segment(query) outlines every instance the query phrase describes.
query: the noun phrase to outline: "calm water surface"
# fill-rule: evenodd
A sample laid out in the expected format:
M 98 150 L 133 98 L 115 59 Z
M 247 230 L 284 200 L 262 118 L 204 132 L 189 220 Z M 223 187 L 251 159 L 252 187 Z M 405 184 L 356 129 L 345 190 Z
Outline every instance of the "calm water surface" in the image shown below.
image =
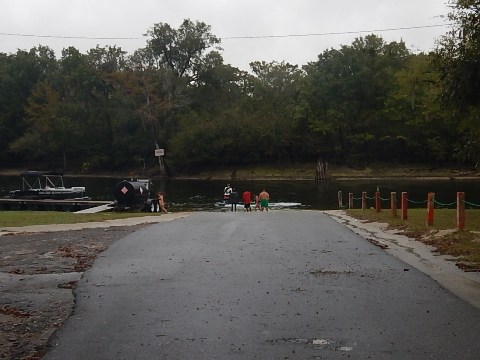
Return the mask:
M 435 192 L 437 202 L 453 209 L 457 191 L 465 191 L 467 203 L 480 204 L 480 179 L 470 180 L 405 180 L 346 180 L 342 181 L 328 180 L 321 182 L 317 185 L 314 181 L 284 181 L 274 180 L 236 181 L 231 183 L 240 194 L 247 189 L 252 193 L 259 193 L 263 187 L 271 194 L 271 208 L 288 208 L 326 210 L 338 208 L 338 191 L 343 191 L 344 204 L 348 204 L 348 193 L 352 192 L 355 198 L 354 207 L 360 207 L 360 198 L 363 191 L 367 191 L 367 196 L 373 198 L 375 192 L 378 187 L 384 200 L 384 207 L 389 207 L 390 192 L 396 192 L 399 200 L 401 192 L 407 191 L 409 200 L 409 208 L 423 207 L 428 192 Z M 157 180 L 153 179 L 153 192 L 163 191 L 171 211 L 195 210 L 212 211 L 225 211 L 228 209 L 222 204 L 223 189 L 228 182 L 216 180 Z M 87 195 L 94 200 L 114 200 L 113 193 L 113 187 L 124 178 L 65 177 L 65 186 L 86 186 Z M 13 176 L 0 176 L 0 197 L 4 196 L 10 191 L 21 187 L 21 178 Z M 374 206 L 374 199 L 370 199 L 367 206 Z

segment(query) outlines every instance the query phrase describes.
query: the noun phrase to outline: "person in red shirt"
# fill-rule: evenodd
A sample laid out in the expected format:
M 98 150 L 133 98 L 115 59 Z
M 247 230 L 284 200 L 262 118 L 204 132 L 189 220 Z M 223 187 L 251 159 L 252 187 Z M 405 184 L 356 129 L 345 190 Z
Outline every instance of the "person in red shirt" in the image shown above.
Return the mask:
M 250 212 L 251 210 L 251 193 L 247 190 L 243 192 L 242 197 L 244 204 L 245 211 Z

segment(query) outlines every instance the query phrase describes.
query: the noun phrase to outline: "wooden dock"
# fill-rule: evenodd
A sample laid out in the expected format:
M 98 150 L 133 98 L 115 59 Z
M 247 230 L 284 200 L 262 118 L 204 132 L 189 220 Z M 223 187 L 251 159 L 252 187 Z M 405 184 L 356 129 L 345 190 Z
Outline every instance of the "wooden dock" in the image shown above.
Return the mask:
M 49 210 L 54 211 L 63 211 L 74 212 L 100 206 L 113 204 L 113 201 L 94 201 L 90 200 L 74 199 L 63 200 L 43 199 L 42 200 L 28 199 L 0 198 L 0 210 L 30 210 L 45 211 Z

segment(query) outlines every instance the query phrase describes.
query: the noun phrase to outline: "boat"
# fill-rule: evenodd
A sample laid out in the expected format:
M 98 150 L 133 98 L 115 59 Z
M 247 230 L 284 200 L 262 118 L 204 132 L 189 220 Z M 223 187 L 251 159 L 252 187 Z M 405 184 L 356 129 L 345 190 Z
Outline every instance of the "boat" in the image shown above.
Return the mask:
M 89 199 L 85 195 L 85 187 L 78 186 L 70 187 L 65 187 L 62 173 L 50 171 L 25 171 L 20 174 L 22 178 L 22 189 L 10 191 L 6 197 L 16 199 L 54 199 L 58 200 L 77 199 Z

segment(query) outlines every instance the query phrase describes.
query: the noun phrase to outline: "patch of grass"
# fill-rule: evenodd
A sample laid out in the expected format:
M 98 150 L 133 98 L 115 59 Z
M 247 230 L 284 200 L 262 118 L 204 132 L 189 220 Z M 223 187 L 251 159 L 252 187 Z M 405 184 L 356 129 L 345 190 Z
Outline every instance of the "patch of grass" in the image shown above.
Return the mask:
M 465 230 L 458 230 L 456 222 L 456 209 L 434 209 L 434 226 L 427 226 L 426 221 L 426 209 L 408 209 L 408 220 L 402 220 L 398 211 L 398 217 L 393 217 L 390 210 L 383 210 L 378 213 L 372 209 L 364 210 L 352 209 L 346 211 L 348 215 L 361 220 L 375 222 L 385 223 L 389 224 L 389 229 L 398 229 L 403 234 L 434 247 L 437 253 L 454 257 L 460 267 L 470 269 L 480 269 L 480 210 L 466 210 L 466 223 Z
M 66 212 L 46 211 L 2 211 L 0 214 L 0 228 L 5 227 L 16 227 L 32 225 L 65 224 L 103 221 L 113 219 L 120 219 L 146 216 L 146 213 L 133 213 L 111 212 L 105 212 L 93 214 L 78 214 Z M 154 215 L 158 213 L 147 214 L 150 215 Z

